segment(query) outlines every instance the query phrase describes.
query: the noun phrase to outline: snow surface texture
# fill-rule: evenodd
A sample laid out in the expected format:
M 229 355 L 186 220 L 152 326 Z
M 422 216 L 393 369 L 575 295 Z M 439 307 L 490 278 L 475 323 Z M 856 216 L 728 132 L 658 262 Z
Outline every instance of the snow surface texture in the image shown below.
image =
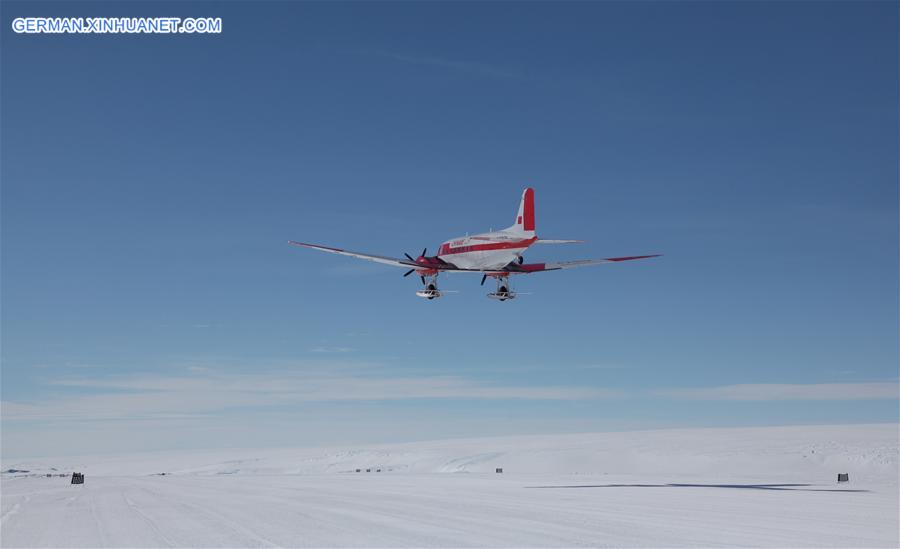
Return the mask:
M 677 430 L 504 437 L 386 445 L 366 448 L 227 450 L 3 462 L 2 473 L 2 547 L 440 547 L 523 547 L 622 546 L 685 547 L 737 545 L 783 547 L 900 547 L 898 495 L 898 424 Z M 44 475 L 74 471 L 85 472 L 85 485 L 69 485 L 69 479 Z M 836 484 L 837 473 L 849 473 L 851 482 Z

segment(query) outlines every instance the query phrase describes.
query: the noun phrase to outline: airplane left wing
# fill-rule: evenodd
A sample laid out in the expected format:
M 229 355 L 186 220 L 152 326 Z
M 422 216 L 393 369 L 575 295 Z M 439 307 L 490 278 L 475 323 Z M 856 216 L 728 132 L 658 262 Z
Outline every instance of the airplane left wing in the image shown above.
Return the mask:
M 509 272 L 514 273 L 520 272 L 525 273 L 565 269 L 579 267 L 618 262 L 650 258 L 658 257 L 662 254 L 652 254 L 654 255 L 632 256 L 598 259 L 567 261 L 563 262 L 523 264 L 519 265 L 513 264 L 506 268 Z
M 422 268 L 422 266 L 413 261 L 382 256 L 349 251 L 337 248 L 298 242 L 289 240 L 289 244 L 293 245 L 341 255 L 363 259 L 384 264 L 409 268 Z
M 563 244 L 580 243 L 584 243 L 584 240 L 564 239 L 546 239 L 540 238 L 535 241 L 535 243 L 540 244 Z

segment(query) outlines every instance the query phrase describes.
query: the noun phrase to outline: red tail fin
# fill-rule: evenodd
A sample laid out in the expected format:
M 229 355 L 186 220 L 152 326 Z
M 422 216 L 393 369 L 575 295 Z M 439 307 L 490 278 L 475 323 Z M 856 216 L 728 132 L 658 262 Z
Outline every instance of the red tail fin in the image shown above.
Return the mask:
M 520 203 L 515 224 L 509 229 L 525 232 L 534 233 L 535 229 L 534 189 L 529 187 L 524 190 Z

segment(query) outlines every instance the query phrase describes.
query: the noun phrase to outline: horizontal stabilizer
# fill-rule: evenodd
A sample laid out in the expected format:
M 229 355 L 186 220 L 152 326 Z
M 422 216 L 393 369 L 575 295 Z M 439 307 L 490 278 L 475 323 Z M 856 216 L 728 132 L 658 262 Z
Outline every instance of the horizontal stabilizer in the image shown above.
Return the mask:
M 543 244 L 560 244 L 581 243 L 586 242 L 582 240 L 562 239 L 546 239 L 540 238 L 534 243 Z

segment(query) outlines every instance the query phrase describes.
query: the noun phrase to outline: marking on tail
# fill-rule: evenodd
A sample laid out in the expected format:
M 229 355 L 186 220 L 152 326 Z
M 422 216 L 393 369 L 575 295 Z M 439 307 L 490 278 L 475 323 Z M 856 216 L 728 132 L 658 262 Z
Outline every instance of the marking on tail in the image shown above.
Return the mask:
M 512 228 L 521 232 L 529 232 L 534 233 L 536 224 L 535 221 L 534 190 L 529 187 L 524 190 L 520 203 L 515 224 Z

